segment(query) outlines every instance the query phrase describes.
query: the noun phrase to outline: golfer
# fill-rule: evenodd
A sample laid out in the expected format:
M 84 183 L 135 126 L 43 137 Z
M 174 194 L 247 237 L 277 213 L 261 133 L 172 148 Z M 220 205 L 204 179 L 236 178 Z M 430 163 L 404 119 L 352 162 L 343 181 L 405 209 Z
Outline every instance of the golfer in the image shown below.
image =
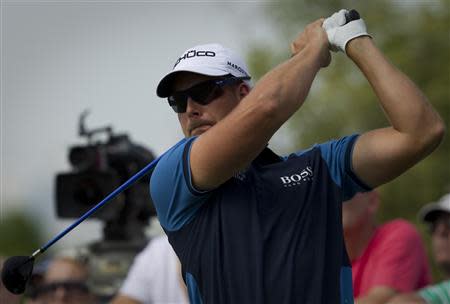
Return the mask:
M 252 88 L 248 68 L 238 55 L 218 44 L 199 45 L 187 50 L 176 60 L 172 70 L 162 78 L 157 88 L 157 96 L 168 98 L 168 102 L 178 116 L 185 138 L 159 161 L 151 178 L 150 190 L 160 221 L 182 265 L 182 273 L 187 286 L 191 303 L 225 304 L 276 303 L 353 303 L 351 269 L 344 245 L 341 217 L 341 204 L 358 192 L 366 191 L 394 179 L 426 156 L 438 146 L 444 134 L 443 122 L 424 95 L 410 79 L 388 62 L 367 32 L 363 19 L 343 23 L 345 10 L 341 10 L 326 20 L 320 19 L 309 24 L 291 45 L 292 57 L 271 70 Z M 391 126 L 326 142 L 286 156 L 279 156 L 266 147 L 270 138 L 302 105 L 318 72 L 330 64 L 330 48 L 344 52 L 358 67 L 371 85 Z

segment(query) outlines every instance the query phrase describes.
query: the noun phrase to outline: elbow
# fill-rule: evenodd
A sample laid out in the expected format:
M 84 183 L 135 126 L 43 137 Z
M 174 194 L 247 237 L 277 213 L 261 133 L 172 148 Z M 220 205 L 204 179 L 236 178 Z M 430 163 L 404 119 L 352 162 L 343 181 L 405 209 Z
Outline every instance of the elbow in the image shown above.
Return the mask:
M 442 141 L 444 137 L 446 132 L 446 128 L 444 123 L 442 119 L 438 116 L 433 123 L 429 124 L 429 127 L 427 128 L 428 132 L 426 134 L 423 139 L 423 143 L 424 149 L 428 151 L 430 153 L 437 148 Z
M 431 127 L 430 137 L 430 141 L 433 143 L 431 144 L 437 147 L 440 144 L 444 137 L 446 132 L 446 128 L 445 124 L 441 118 L 439 117 L 432 128 Z

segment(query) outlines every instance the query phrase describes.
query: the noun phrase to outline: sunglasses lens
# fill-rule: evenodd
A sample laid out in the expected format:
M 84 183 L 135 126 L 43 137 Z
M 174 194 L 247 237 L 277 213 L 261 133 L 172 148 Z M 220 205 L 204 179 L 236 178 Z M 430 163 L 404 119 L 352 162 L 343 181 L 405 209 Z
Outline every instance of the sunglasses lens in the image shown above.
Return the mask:
M 187 90 L 186 92 L 193 100 L 202 105 L 205 105 L 209 103 L 216 97 L 217 97 L 215 93 L 217 93 L 218 87 L 215 83 L 214 81 L 209 81 L 207 82 L 201 83 Z
M 176 113 L 183 113 L 186 111 L 187 103 L 188 96 L 184 93 L 180 92 L 178 94 L 178 92 L 168 97 L 169 104 Z

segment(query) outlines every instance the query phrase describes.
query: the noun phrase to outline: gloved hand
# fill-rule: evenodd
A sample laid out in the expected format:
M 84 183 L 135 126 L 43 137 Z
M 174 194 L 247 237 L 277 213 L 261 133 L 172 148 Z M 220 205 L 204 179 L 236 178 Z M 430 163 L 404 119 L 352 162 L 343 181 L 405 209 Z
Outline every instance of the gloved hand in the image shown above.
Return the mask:
M 346 53 L 346 46 L 349 41 L 355 38 L 362 36 L 367 36 L 371 37 L 367 32 L 366 26 L 363 19 L 359 19 L 351 21 L 347 23 L 346 18 L 346 14 L 348 14 L 348 10 L 342 9 L 331 16 L 325 19 L 322 26 L 327 34 L 330 45 L 330 50 L 335 52 L 340 51 Z

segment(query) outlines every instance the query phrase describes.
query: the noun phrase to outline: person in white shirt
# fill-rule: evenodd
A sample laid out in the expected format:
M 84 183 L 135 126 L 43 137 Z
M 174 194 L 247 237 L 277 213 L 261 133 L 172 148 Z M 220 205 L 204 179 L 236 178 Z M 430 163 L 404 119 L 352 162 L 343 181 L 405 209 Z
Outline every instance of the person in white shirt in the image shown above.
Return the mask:
M 184 283 L 181 276 L 180 265 L 178 258 L 169 243 L 166 235 L 153 238 L 142 252 L 137 255 L 120 290 L 118 294 L 113 300 L 111 304 L 187 304 L 188 300 Z

